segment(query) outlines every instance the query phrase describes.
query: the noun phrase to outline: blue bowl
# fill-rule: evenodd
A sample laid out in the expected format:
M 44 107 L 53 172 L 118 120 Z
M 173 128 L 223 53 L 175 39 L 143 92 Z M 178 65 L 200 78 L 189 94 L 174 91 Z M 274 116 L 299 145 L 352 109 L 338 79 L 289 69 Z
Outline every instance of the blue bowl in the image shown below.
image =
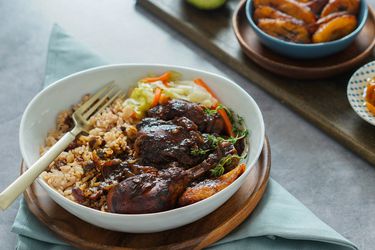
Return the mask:
M 346 36 L 337 40 L 324 43 L 298 44 L 298 43 L 288 42 L 271 36 L 266 33 L 259 28 L 255 23 L 253 19 L 253 0 L 247 0 L 246 7 L 246 15 L 249 22 L 251 26 L 263 44 L 268 47 L 272 50 L 280 54 L 290 57 L 300 59 L 311 59 L 324 57 L 338 52 L 343 50 L 350 45 L 365 25 L 368 15 L 368 8 L 366 2 L 363 0 L 361 0 L 360 4 L 360 8 L 359 12 L 357 16 L 358 20 L 358 25 L 356 29 L 352 32 Z

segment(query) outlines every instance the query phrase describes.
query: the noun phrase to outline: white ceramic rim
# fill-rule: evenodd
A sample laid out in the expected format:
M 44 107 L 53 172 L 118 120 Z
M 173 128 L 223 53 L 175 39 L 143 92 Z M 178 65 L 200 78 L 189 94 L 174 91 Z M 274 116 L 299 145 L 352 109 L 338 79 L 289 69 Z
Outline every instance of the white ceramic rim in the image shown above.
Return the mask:
M 100 71 L 115 67 L 133 66 L 137 66 L 141 67 L 145 66 L 150 67 L 158 67 L 173 68 L 185 70 L 189 70 L 217 77 L 229 82 L 239 91 L 247 97 L 250 102 L 255 108 L 257 114 L 261 119 L 260 129 L 261 137 L 261 142 L 256 149 L 256 156 L 253 161 L 250 162 L 246 161 L 246 171 L 230 185 L 240 181 L 247 177 L 248 173 L 258 160 L 264 146 L 265 130 L 264 122 L 262 114 L 258 106 L 252 97 L 243 89 L 239 85 L 227 78 L 214 73 L 183 66 L 179 66 L 164 64 L 133 63 L 128 63 L 126 64 L 111 64 L 92 68 L 75 73 L 74 73 L 56 81 L 38 93 L 30 102 L 25 109 L 24 114 L 28 113 L 30 108 L 37 100 L 39 96 L 48 94 L 56 86 L 69 79 L 82 74 L 90 74 L 91 72 Z M 141 214 L 120 214 L 100 211 L 80 204 L 63 197 L 71 205 L 75 207 L 83 207 L 87 209 L 90 209 L 99 216 L 108 216 L 121 218 L 132 217 L 139 217 L 140 218 L 171 214 L 182 213 L 197 204 L 202 204 L 207 203 L 225 189 L 205 199 L 193 204 L 187 206 L 176 208 L 162 212 Z M 22 129 L 25 125 L 25 115 L 23 115 L 20 124 L 19 143 L 21 152 L 27 167 L 30 162 L 29 159 L 25 159 L 26 150 L 23 146 L 22 142 L 24 138 L 23 129 Z M 44 189 L 48 189 L 56 194 L 61 195 L 60 193 L 48 185 L 48 184 L 38 176 L 37 181 Z
M 354 80 L 356 80 L 358 76 L 355 75 L 365 70 L 366 67 L 371 64 L 375 65 L 375 61 L 372 61 L 362 66 L 354 72 L 349 81 L 347 87 L 347 98 L 349 102 L 351 107 L 355 112 L 357 115 L 370 124 L 375 126 L 375 122 L 370 120 L 365 116 L 364 116 L 359 112 L 358 111 L 356 107 L 354 107 L 355 103 L 352 102 L 351 97 L 349 97 L 350 88 L 353 84 Z M 373 116 L 375 115 L 371 114 L 365 107 L 366 112 L 371 115 Z M 364 103 L 365 101 L 365 100 L 361 94 L 361 100 L 362 98 Z

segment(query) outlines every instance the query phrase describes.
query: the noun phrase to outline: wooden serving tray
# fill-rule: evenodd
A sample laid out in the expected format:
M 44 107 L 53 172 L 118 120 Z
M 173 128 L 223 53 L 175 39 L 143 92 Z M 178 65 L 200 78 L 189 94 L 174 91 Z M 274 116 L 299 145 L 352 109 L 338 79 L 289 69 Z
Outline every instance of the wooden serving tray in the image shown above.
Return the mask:
M 212 213 L 201 219 L 193 223 L 179 228 L 158 233 L 142 234 L 121 233 L 100 228 L 83 221 L 68 212 L 54 202 L 47 194 L 40 185 L 35 182 L 24 193 L 24 197 L 31 212 L 43 223 L 65 241 L 76 247 L 84 249 L 116 249 L 120 250 L 131 249 L 201 249 L 210 245 L 224 237 L 244 221 L 255 208 L 262 197 L 266 188 L 269 177 L 271 164 L 271 154 L 268 140 L 266 139 L 261 155 L 258 161 L 250 172 L 246 180 L 240 188 L 227 202 Z M 22 163 L 21 168 L 21 174 L 26 170 L 26 166 Z
M 150 12 L 190 39 L 205 50 L 209 52 L 251 81 L 256 84 L 281 101 L 286 104 L 327 133 L 371 163 L 375 165 L 375 127 L 362 120 L 351 108 L 346 96 L 346 89 L 349 78 L 357 68 L 353 68 L 332 78 L 316 80 L 297 80 L 274 74 L 262 68 L 249 59 L 242 51 L 232 28 L 232 20 L 233 14 L 241 1 L 228 1 L 225 7 L 215 11 L 204 11 L 198 10 L 181 0 L 172 1 L 168 0 L 138 0 L 137 4 Z M 374 55 L 372 50 L 370 57 L 363 62 L 374 60 Z

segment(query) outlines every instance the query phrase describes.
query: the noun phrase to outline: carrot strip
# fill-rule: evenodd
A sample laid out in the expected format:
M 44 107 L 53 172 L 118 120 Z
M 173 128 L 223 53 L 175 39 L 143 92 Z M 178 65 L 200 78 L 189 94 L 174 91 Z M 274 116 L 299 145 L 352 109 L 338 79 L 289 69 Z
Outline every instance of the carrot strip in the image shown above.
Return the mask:
M 217 97 L 209 87 L 202 79 L 199 78 L 194 80 L 195 83 L 203 88 L 213 96 L 211 97 L 217 98 L 215 99 L 219 99 Z
M 232 137 L 234 137 L 235 136 L 233 131 L 233 127 L 231 122 L 225 110 L 223 109 L 218 109 L 217 111 L 221 116 L 224 122 L 225 128 L 227 133 Z
M 231 137 L 234 137 L 235 135 L 233 131 L 233 127 L 231 122 L 225 110 L 223 109 L 218 109 L 217 111 L 223 119 L 226 131 Z M 210 89 L 201 79 L 197 79 L 193 81 L 195 82 L 195 83 L 205 88 L 211 95 L 217 99 L 213 92 Z M 219 105 L 220 103 L 218 102 L 212 105 L 211 109 L 216 109 Z
M 144 82 L 151 83 L 149 82 L 161 81 L 165 84 L 167 84 L 167 82 L 170 78 L 171 76 L 171 72 L 166 72 L 160 76 L 156 77 L 150 77 L 144 78 L 140 81 Z
M 151 107 L 155 107 L 159 102 L 161 96 L 161 92 L 162 92 L 160 88 L 156 88 L 155 91 L 155 93 L 152 104 L 151 103 Z
M 131 118 L 136 119 L 137 117 L 136 113 L 134 110 L 130 116 Z
M 166 104 L 170 99 L 168 96 L 163 93 L 162 93 L 160 97 L 159 102 L 161 104 Z

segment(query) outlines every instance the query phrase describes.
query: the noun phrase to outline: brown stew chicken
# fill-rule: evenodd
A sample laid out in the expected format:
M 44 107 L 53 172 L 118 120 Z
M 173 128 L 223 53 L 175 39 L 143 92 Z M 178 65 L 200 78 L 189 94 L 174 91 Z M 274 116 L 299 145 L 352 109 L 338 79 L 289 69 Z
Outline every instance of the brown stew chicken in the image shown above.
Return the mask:
M 244 172 L 245 166 L 238 164 L 245 149 L 245 138 L 248 132 L 242 127 L 237 127 L 236 137 L 231 137 L 226 134 L 223 120 L 215 110 L 208 110 L 199 104 L 177 99 L 173 99 L 164 104 L 160 104 L 148 110 L 145 117 L 137 124 L 137 132 L 128 148 L 128 152 L 123 152 L 109 158 L 99 151 L 94 161 L 85 167 L 85 171 L 91 171 L 101 183 L 90 197 L 86 197 L 79 188 L 73 190 L 73 194 L 77 201 L 85 205 L 95 208 L 95 196 L 107 195 L 107 208 L 108 212 L 132 214 L 159 212 L 194 203 L 209 197 L 223 189 L 229 185 Z

